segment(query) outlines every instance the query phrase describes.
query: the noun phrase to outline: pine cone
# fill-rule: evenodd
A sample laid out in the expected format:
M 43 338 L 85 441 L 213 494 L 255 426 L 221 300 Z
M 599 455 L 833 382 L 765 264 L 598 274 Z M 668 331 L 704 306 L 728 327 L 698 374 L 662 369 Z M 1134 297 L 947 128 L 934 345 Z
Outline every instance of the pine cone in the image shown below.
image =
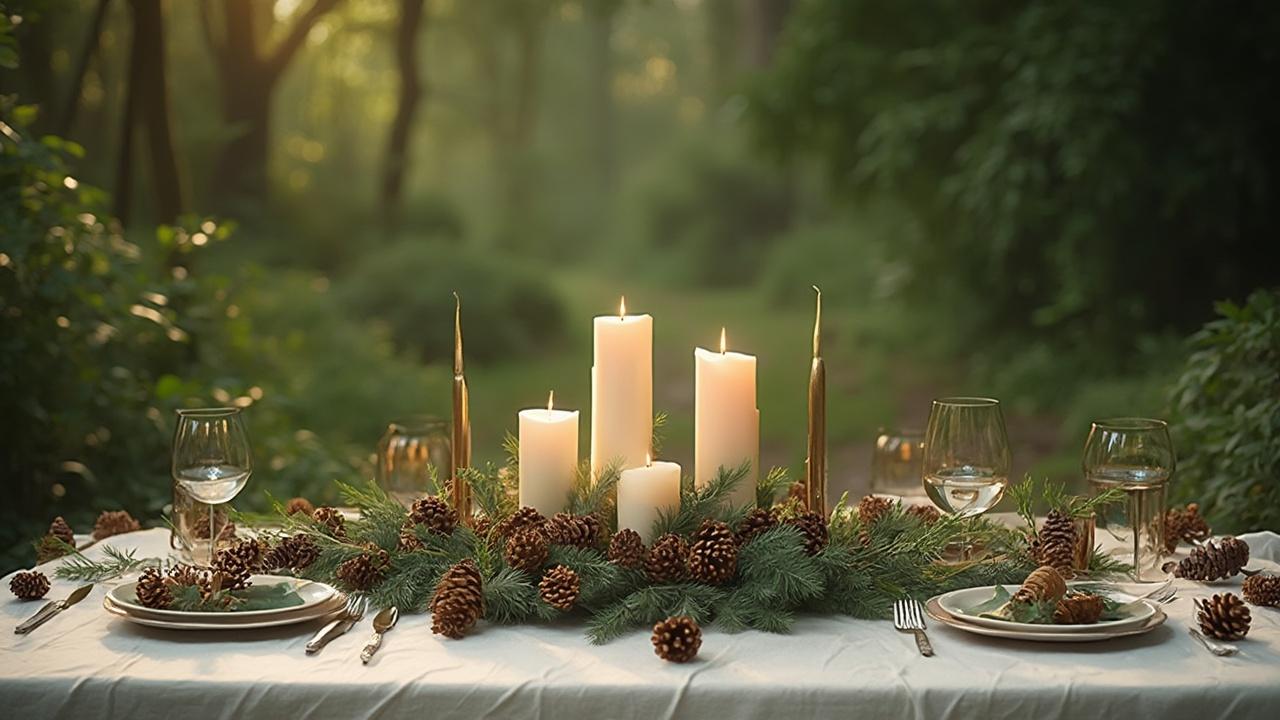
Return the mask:
M 1205 635 L 1222 640 L 1238 640 L 1244 638 L 1249 631 L 1251 619 L 1250 610 L 1237 595 L 1226 593 L 1221 595 L 1214 594 L 1209 600 L 1194 600 L 1197 611 L 1197 620 L 1201 630 Z
M 524 506 L 497 524 L 496 531 L 497 537 L 508 538 L 518 530 L 528 527 L 540 527 L 546 522 L 546 518 L 534 508 Z
M 692 618 L 685 616 L 677 616 L 668 618 L 655 624 L 651 640 L 657 655 L 667 661 L 681 663 L 689 661 L 696 656 L 701 646 L 702 636 L 699 626 Z
M 688 553 L 688 546 L 684 539 L 677 535 L 668 533 L 658 538 L 652 546 L 645 566 L 646 572 L 651 581 L 655 583 L 667 583 L 676 582 L 685 578 L 686 574 L 686 561 Z
M 228 548 L 219 552 L 218 555 L 225 554 L 229 556 L 234 556 L 241 561 L 251 572 L 259 572 L 262 568 L 263 560 L 268 548 L 264 542 L 256 539 L 246 539 L 240 541 Z
M 433 619 L 432 632 L 456 639 L 462 638 L 483 614 L 484 604 L 481 574 L 473 559 L 466 558 L 448 569 L 437 585 L 430 603 Z
M 1164 535 L 1166 551 L 1171 552 L 1176 550 L 1180 542 L 1192 543 L 1202 541 L 1210 537 L 1211 531 L 1206 521 L 1199 513 L 1198 503 L 1189 503 L 1185 509 L 1172 508 L 1166 511 L 1164 518 Z
M 323 506 L 316 509 L 312 514 L 313 520 L 320 525 L 332 537 L 338 540 L 346 540 L 348 536 L 345 527 L 345 517 L 334 507 Z
M 264 554 L 263 561 L 263 568 L 270 571 L 281 569 L 302 570 L 308 567 L 318 558 L 320 551 L 313 538 L 305 534 L 297 534 L 283 539 L 274 547 Z
M 929 505 L 911 505 L 906 508 L 906 514 L 918 518 L 923 524 L 930 525 L 935 523 L 941 518 L 941 514 L 936 507 Z
M 36 571 L 25 571 L 14 574 L 9 586 L 12 593 L 21 600 L 34 600 L 44 597 L 51 587 L 48 579 L 43 573 Z
M 1280 607 L 1280 576 L 1259 574 L 1248 577 L 1243 581 L 1242 590 L 1245 599 L 1254 605 Z
M 236 547 L 219 551 L 215 556 L 211 567 L 215 573 L 221 576 L 219 583 L 220 587 L 227 590 L 236 590 L 248 587 L 251 583 L 249 579 L 253 571 L 253 566 L 246 558 L 248 553 L 236 551 L 242 546 L 238 545 Z
M 766 531 L 778 525 L 777 513 L 771 508 L 755 508 L 748 513 L 739 524 L 737 534 L 739 544 L 744 544 Z
M 167 609 L 172 601 L 172 597 L 167 579 L 157 567 L 149 567 L 144 570 L 136 584 L 135 591 L 138 602 L 145 607 L 156 609 Z
M 862 497 L 858 505 L 858 515 L 861 522 L 860 537 L 863 546 L 870 543 L 870 529 L 892 509 L 895 503 L 889 499 L 870 495 Z
M 347 560 L 338 566 L 335 575 L 347 588 L 353 591 L 369 591 L 378 585 L 383 579 L 390 564 L 390 558 L 387 552 L 375 546 L 369 546 L 366 551 Z
M 504 551 L 504 558 L 509 566 L 531 574 L 536 575 L 538 571 L 547 560 L 549 553 L 549 548 L 546 538 L 541 529 L 534 527 L 528 527 L 518 531 L 511 536 L 507 542 Z
M 1249 549 L 1247 544 L 1237 538 L 1228 536 L 1223 538 L 1217 545 L 1211 541 L 1192 549 L 1189 556 L 1178 563 L 1170 562 L 1164 564 L 1162 568 L 1165 572 L 1172 572 L 1175 577 L 1207 582 L 1234 576 L 1249 562 Z
M 737 567 L 737 541 L 732 531 L 726 523 L 706 519 L 693 536 L 694 542 L 690 550 L 687 562 L 688 571 L 691 578 L 697 581 L 713 585 L 724 584 L 734 577 Z
M 553 607 L 562 611 L 569 611 L 577 601 L 580 590 L 580 580 L 578 574 L 569 567 L 562 565 L 557 565 L 546 571 L 539 585 L 539 593 L 542 600 Z
M 1063 577 L 1051 566 L 1042 566 L 1031 572 L 1013 596 L 1013 601 L 1029 603 L 1056 603 L 1060 602 L 1067 590 Z
M 69 554 L 72 552 L 70 546 L 63 544 L 61 540 L 52 535 L 45 535 L 36 546 L 36 552 L 37 564 L 42 564 Z
M 198 588 L 202 599 L 207 601 L 219 590 L 223 588 L 222 583 L 224 576 L 218 573 L 205 570 L 186 564 L 179 563 L 170 568 L 164 578 L 164 583 L 170 594 L 175 587 L 190 586 Z
M 476 537 L 483 541 L 487 541 L 491 531 L 494 527 L 492 520 L 486 515 L 476 515 L 473 519 L 472 530 Z
M 303 497 L 294 497 L 287 502 L 285 510 L 287 515 L 302 514 L 308 516 L 312 516 L 316 508 L 309 500 Z
M 639 533 L 631 529 L 623 529 L 614 535 L 609 545 L 607 555 L 609 560 L 614 564 L 623 567 L 637 569 L 644 565 L 648 557 L 648 551 Z
M 409 521 L 416 525 L 423 525 L 431 532 L 438 535 L 447 536 L 452 534 L 457 524 L 457 512 L 444 501 L 436 497 L 424 497 L 413 502 L 409 515 Z
M 71 546 L 75 546 L 74 532 L 61 515 L 54 519 L 49 528 L 47 534 L 52 536 Z
M 424 545 L 416 532 L 416 525 L 406 519 L 399 532 L 397 543 L 397 550 L 401 552 L 411 552 L 423 549 Z
M 126 511 L 105 511 L 101 513 L 96 522 L 93 532 L 93 539 L 99 540 L 116 535 L 137 531 L 141 529 L 140 524 Z
M 1053 566 L 1065 579 L 1074 576 L 1074 561 L 1077 537 L 1075 524 L 1072 518 L 1055 509 L 1050 511 L 1031 545 L 1031 559 L 1041 565 Z
M 594 547 L 598 544 L 602 526 L 598 518 L 593 515 L 572 515 L 568 513 L 557 513 L 545 523 L 543 530 L 549 542 L 555 544 L 584 548 Z
M 1101 596 L 1085 593 L 1074 593 L 1063 598 L 1059 603 L 1053 614 L 1053 621 L 1057 624 L 1094 624 L 1100 619 L 1104 606 L 1103 600 Z
M 827 545 L 829 540 L 828 530 L 825 516 L 816 512 L 805 512 L 789 520 L 788 524 L 795 526 L 800 530 L 804 541 L 805 551 L 808 555 L 815 555 L 822 551 Z

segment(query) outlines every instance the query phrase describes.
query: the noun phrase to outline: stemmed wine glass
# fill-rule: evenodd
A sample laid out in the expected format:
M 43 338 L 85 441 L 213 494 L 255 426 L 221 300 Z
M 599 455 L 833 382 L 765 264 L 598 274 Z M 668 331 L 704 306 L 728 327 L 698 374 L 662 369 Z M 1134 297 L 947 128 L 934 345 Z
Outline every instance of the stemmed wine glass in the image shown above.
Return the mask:
M 1090 488 L 1095 494 L 1117 487 L 1125 491 L 1128 502 L 1099 509 L 1098 526 L 1125 544 L 1132 554 L 1133 578 L 1138 581 L 1159 579 L 1164 575 L 1159 566 L 1164 547 L 1163 528 L 1166 485 L 1175 468 L 1175 456 L 1167 424 L 1162 420 L 1142 418 L 1113 418 L 1094 422 L 1084 447 L 1082 468 Z
M 240 408 L 206 408 L 202 409 L 179 410 L 172 449 L 172 474 L 176 482 L 195 500 L 209 505 L 210 539 L 209 562 L 212 566 L 216 548 L 215 515 L 213 505 L 230 501 L 243 489 L 252 471 L 252 457 L 250 444 Z
M 999 400 L 975 397 L 950 397 L 933 400 L 923 445 L 922 473 L 925 492 L 936 505 L 947 513 L 962 517 L 972 517 L 982 514 L 999 502 L 1007 484 L 1011 461 L 1005 422 Z

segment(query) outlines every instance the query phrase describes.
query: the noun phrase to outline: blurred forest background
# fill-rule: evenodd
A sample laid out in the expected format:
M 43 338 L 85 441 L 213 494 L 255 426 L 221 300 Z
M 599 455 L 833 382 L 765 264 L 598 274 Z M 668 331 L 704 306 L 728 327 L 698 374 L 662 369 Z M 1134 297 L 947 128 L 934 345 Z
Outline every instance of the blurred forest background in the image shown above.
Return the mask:
M 1280 526 L 1280 219 L 1280 6 L 1264 0 L 1220 3 L 792 0 L 0 0 L 0 443 L 2 567 L 31 561 L 30 543 L 58 513 L 85 532 L 98 510 L 124 508 L 154 524 L 169 497 L 168 452 L 175 407 L 234 404 L 246 408 L 258 468 L 237 506 L 262 507 L 264 492 L 332 501 L 331 479 L 370 474 L 369 456 L 388 420 L 414 412 L 449 415 L 452 291 L 461 293 L 478 460 L 497 460 L 518 408 L 539 405 L 554 388 L 559 406 L 589 409 L 590 317 L 627 306 L 655 315 L 655 407 L 670 414 L 665 455 L 692 462 L 692 347 L 713 344 L 724 325 L 732 347 L 759 355 L 763 463 L 802 468 L 813 283 L 825 290 L 832 489 L 864 490 L 876 428 L 922 424 L 934 395 L 992 394 L 1007 403 L 1016 470 L 1077 483 L 1080 449 L 1092 418 L 1125 414 L 1170 418 L 1179 454 L 1174 496 L 1199 500 L 1221 531 Z

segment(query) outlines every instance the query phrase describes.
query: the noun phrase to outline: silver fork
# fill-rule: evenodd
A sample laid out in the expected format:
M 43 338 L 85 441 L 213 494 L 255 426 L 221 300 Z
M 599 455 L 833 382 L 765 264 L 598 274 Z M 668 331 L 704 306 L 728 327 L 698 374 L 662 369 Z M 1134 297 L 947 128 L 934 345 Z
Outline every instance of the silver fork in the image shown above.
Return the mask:
M 935 655 L 931 644 L 925 633 L 926 626 L 921 605 L 918 601 L 910 598 L 904 598 L 894 602 L 894 624 L 896 629 L 900 631 L 909 631 L 913 633 L 920 653 L 927 658 Z
M 335 638 L 347 632 L 364 617 L 368 604 L 368 597 L 361 595 L 351 595 L 348 599 L 340 616 L 327 624 L 317 632 L 305 647 L 307 655 L 317 653 Z
M 1188 627 L 1188 633 L 1209 651 L 1216 656 L 1223 657 L 1228 657 L 1236 654 L 1239 650 L 1236 646 L 1218 642 L 1209 638 L 1193 627 Z

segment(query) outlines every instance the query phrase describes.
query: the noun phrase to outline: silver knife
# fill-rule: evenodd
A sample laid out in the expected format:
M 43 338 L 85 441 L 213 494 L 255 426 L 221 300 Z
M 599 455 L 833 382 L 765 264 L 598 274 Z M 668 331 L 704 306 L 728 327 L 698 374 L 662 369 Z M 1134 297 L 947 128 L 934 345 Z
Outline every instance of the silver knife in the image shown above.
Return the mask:
M 75 589 L 65 600 L 52 601 L 48 603 L 27 620 L 15 627 L 15 634 L 26 634 L 43 624 L 62 611 L 84 599 L 93 589 L 93 584 L 88 584 Z

